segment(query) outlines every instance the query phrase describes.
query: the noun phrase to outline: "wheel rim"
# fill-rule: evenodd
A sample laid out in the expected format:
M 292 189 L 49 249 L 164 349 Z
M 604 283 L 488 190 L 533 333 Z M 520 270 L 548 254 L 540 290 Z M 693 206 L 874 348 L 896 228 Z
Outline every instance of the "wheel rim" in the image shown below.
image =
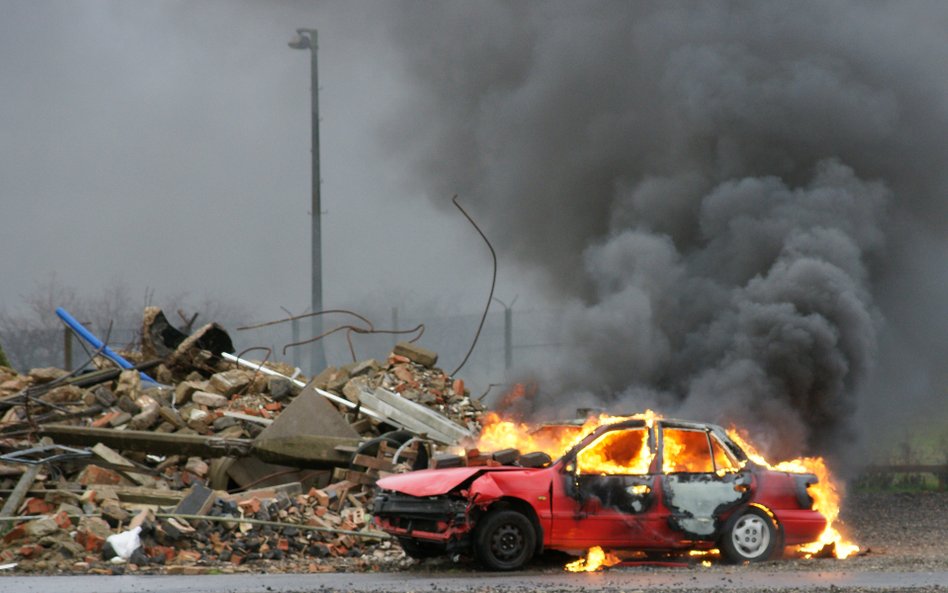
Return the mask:
M 510 560 L 514 559 L 520 555 L 524 546 L 524 536 L 521 530 L 517 527 L 508 523 L 499 526 L 494 532 L 491 538 L 491 551 L 496 558 L 502 560 Z
M 765 553 L 769 546 L 771 533 L 769 528 L 764 519 L 756 515 L 749 514 L 740 518 L 732 531 L 731 538 L 735 548 L 746 558 L 751 559 L 756 558 Z

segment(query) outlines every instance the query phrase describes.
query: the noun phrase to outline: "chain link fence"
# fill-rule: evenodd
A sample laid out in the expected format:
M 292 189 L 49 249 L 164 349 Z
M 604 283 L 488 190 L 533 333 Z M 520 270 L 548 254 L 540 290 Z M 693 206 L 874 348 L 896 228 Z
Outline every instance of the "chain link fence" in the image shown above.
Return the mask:
M 509 315 L 502 309 L 488 314 L 473 351 L 456 375 L 466 381 L 475 397 L 491 389 L 500 389 L 516 379 L 515 370 L 537 365 L 555 356 L 562 345 L 558 342 L 561 315 L 555 311 L 511 311 Z M 428 316 L 393 310 L 391 317 L 384 325 L 385 329 L 405 330 L 424 324 L 423 332 L 394 335 L 349 333 L 343 330 L 322 339 L 327 361 L 330 366 L 342 366 L 360 360 L 370 358 L 385 359 L 397 341 L 413 339 L 421 333 L 418 344 L 439 354 L 438 365 L 447 372 L 454 372 L 464 359 L 475 337 L 481 314 Z M 92 350 L 64 328 L 47 329 L 6 330 L 2 336 L 4 348 L 11 365 L 22 372 L 39 367 L 73 368 L 87 361 Z M 281 361 L 300 368 L 305 375 L 312 374 L 310 345 L 290 346 L 313 336 L 310 322 L 304 319 L 250 330 L 227 328 L 238 352 L 247 351 L 247 358 Z M 107 342 L 112 349 L 140 349 L 140 329 L 99 327 L 87 324 L 90 331 Z M 324 319 L 324 332 L 349 322 L 349 319 Z

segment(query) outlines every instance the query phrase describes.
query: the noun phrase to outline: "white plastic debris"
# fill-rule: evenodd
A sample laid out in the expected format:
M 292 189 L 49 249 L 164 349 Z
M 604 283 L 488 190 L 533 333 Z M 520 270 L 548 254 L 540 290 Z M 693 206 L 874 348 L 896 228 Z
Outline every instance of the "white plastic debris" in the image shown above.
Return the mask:
M 141 530 L 141 526 L 137 526 L 121 533 L 111 535 L 107 537 L 106 542 L 111 545 L 117 556 L 116 557 L 126 560 L 141 546 L 140 534 Z

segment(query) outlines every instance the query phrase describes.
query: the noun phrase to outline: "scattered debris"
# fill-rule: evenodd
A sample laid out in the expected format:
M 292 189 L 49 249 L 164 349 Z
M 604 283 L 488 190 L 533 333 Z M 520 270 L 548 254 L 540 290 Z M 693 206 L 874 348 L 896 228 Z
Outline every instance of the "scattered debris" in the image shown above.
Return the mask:
M 483 406 L 467 392 L 463 382 L 436 368 L 437 354 L 411 343 L 400 342 L 388 358 L 328 368 L 306 383 L 285 364 L 249 361 L 232 355 L 233 345 L 225 330 L 212 322 L 187 335 L 172 326 L 159 308 L 145 309 L 140 352 L 114 352 L 63 311 L 59 316 L 93 345 L 95 371 L 82 373 L 56 369 L 34 369 L 22 375 L 0 366 L 0 496 L 4 503 L 0 518 L 0 567 L 19 571 L 115 573 L 152 570 L 191 574 L 212 566 L 244 567 L 263 560 L 290 562 L 312 572 L 407 561 L 397 544 L 373 528 L 367 512 L 377 478 L 428 466 L 440 446 L 453 445 L 479 431 Z

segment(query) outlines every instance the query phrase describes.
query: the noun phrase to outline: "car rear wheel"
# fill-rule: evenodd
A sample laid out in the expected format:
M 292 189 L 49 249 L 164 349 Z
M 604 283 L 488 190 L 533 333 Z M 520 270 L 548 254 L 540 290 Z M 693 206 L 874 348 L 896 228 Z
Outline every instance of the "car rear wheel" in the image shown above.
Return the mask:
M 777 546 L 779 538 L 779 531 L 772 517 L 762 510 L 752 506 L 737 512 L 728 522 L 725 528 L 721 543 L 721 551 L 727 559 L 733 562 L 754 562 L 767 560 L 772 557 Z
M 513 510 L 494 510 L 484 516 L 476 529 L 475 542 L 475 553 L 479 561 L 488 569 L 504 571 L 520 569 L 533 558 L 536 545 L 536 533 L 530 520 L 520 512 Z

